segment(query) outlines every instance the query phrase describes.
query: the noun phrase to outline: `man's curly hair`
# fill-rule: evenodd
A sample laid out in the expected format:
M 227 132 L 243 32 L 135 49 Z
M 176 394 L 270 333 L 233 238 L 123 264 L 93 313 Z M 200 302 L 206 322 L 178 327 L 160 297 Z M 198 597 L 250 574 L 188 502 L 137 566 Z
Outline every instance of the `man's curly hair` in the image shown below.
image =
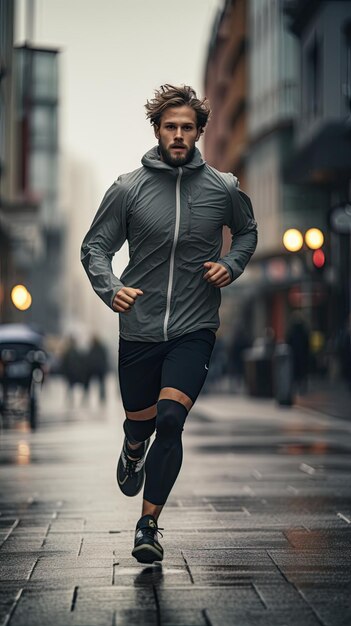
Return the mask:
M 188 106 L 195 110 L 197 118 L 197 128 L 203 133 L 211 112 L 209 102 L 206 97 L 201 100 L 197 98 L 195 90 L 191 87 L 186 85 L 176 86 L 169 84 L 165 84 L 155 91 L 154 98 L 147 102 L 145 106 L 147 112 L 146 116 L 154 127 L 159 127 L 163 112 L 168 108 L 173 107 Z

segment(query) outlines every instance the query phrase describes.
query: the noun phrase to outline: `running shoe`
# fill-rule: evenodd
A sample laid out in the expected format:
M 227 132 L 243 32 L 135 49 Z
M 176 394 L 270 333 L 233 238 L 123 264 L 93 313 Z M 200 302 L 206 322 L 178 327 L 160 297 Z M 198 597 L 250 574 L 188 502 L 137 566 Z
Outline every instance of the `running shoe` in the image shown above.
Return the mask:
M 125 437 L 117 468 L 117 482 L 123 494 L 130 497 L 137 495 L 139 493 L 143 486 L 145 475 L 145 470 L 144 465 L 145 461 L 145 457 L 149 443 L 149 439 L 142 443 L 140 447 L 136 450 L 132 451 L 127 449 L 127 440 Z M 130 456 L 138 453 L 138 457 Z
M 163 549 L 157 538 L 157 534 L 163 536 L 154 517 L 150 515 L 144 515 L 138 522 L 136 527 L 134 547 L 132 554 L 138 562 L 151 564 L 155 561 L 163 561 Z

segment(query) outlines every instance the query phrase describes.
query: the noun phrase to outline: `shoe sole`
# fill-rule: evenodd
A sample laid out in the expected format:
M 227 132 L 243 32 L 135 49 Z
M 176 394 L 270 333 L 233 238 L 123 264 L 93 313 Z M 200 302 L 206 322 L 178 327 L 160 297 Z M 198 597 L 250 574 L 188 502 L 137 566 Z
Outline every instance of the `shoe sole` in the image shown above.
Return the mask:
M 137 561 L 141 563 L 145 563 L 149 564 L 155 561 L 163 561 L 163 554 L 156 548 L 148 544 L 143 544 L 133 549 L 132 555 Z

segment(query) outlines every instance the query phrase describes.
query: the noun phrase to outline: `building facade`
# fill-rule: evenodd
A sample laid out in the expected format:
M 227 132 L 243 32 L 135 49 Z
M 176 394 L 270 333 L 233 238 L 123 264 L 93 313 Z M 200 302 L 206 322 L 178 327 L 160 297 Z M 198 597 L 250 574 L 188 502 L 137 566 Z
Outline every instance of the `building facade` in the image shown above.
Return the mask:
M 48 333 L 60 332 L 62 311 L 62 249 L 64 234 L 64 225 L 58 197 L 59 160 L 58 145 L 58 64 L 59 54 L 58 50 L 38 47 L 26 44 L 15 48 L 15 54 L 17 73 L 17 133 L 20 152 L 18 163 L 18 184 L 22 194 L 37 201 L 40 207 L 35 226 L 28 234 L 31 243 L 27 250 L 27 259 L 22 259 L 27 269 L 26 279 L 33 298 L 30 317 Z
M 299 41 L 300 79 L 300 91 L 299 114 L 296 120 L 293 153 L 284 170 L 285 180 L 293 184 L 299 189 L 308 189 L 313 194 L 323 199 L 323 210 L 317 209 L 326 234 L 326 277 L 329 296 L 325 322 L 330 332 L 337 333 L 351 315 L 351 287 L 350 283 L 351 251 L 350 243 L 351 227 L 351 2 L 339 0 L 325 2 L 314 0 L 292 0 L 285 5 L 291 31 Z
M 62 247 L 64 229 L 57 195 L 58 177 L 58 51 L 37 48 L 28 44 L 14 48 L 14 28 L 16 3 L 12 0 L 0 0 L 0 122 L 1 126 L 0 139 L 0 322 L 21 322 L 34 323 L 46 332 L 59 332 L 62 307 L 60 288 Z M 17 284 L 24 284 L 31 295 L 32 304 L 28 310 L 18 310 L 11 301 L 11 290 Z
M 339 5 L 349 5 L 349 2 L 289 2 L 282 0 L 227 0 L 222 13 L 217 20 L 209 50 L 205 81 L 206 93 L 214 103 L 214 117 L 220 119 L 209 130 L 205 143 L 205 155 L 210 164 L 236 172 L 234 166 L 241 165 L 244 185 L 252 200 L 259 229 L 259 240 L 256 253 L 245 273 L 224 295 L 224 300 L 231 297 L 231 306 L 250 328 L 252 337 L 264 336 L 268 328 L 272 330 L 277 341 L 284 341 L 294 311 L 299 310 L 309 327 L 312 336 L 318 334 L 326 339 L 333 331 L 333 321 L 329 311 L 333 306 L 333 286 L 327 271 L 317 269 L 312 262 L 312 252 L 304 245 L 299 252 L 288 252 L 283 245 L 283 233 L 290 228 L 299 229 L 303 235 L 310 228 L 320 228 L 325 235 L 327 249 L 330 245 L 328 230 L 328 211 L 331 201 L 322 184 L 315 184 L 305 176 L 298 178 L 298 170 L 305 175 L 308 167 L 302 147 L 308 145 L 322 123 L 317 121 L 313 129 L 305 122 L 302 107 L 306 108 L 305 97 L 313 98 L 316 111 L 320 105 L 318 93 L 324 83 L 329 107 L 334 106 L 334 125 L 331 134 L 336 135 L 335 121 L 341 111 L 340 104 L 333 103 L 327 75 L 320 84 L 308 74 L 300 62 L 300 43 L 290 23 L 293 17 L 305 24 L 307 17 L 299 12 L 301 7 L 323 5 L 324 24 L 328 29 L 329 46 L 340 37 L 341 27 L 336 27 L 328 8 L 330 4 L 341 21 Z M 235 81 L 235 74 L 225 74 L 224 68 L 238 67 L 238 41 L 241 37 L 245 43 L 242 47 L 246 71 L 244 106 L 245 140 L 232 139 L 229 119 L 237 119 L 234 94 L 231 101 L 228 94 L 235 93 L 240 100 L 240 86 Z M 347 99 L 349 95 L 347 84 L 347 54 L 338 71 L 344 74 L 336 87 L 334 76 L 332 85 Z M 339 42 L 334 51 L 334 66 L 342 56 Z M 309 54 L 309 64 L 317 63 L 318 53 L 315 48 Z M 347 50 L 348 24 L 343 22 L 344 42 Z M 338 199 L 346 198 L 347 183 Z M 309 10 L 310 19 L 320 11 Z M 239 13 L 243 21 L 236 19 Z
M 245 157 L 247 145 L 247 94 L 248 90 L 247 53 L 247 32 L 246 27 L 247 17 L 246 13 L 247 5 L 246 0 L 238 0 L 234 2 L 227 2 L 223 13 L 219 15 L 209 48 L 205 74 L 205 92 L 211 103 L 212 115 L 205 133 L 204 144 L 207 159 L 213 166 L 222 171 L 233 171 L 239 179 L 242 187 L 246 187 L 245 172 Z
M 204 155 L 209 164 L 221 171 L 232 172 L 239 180 L 241 189 L 248 192 L 247 175 L 248 128 L 248 46 L 247 13 L 248 5 L 246 0 L 227 0 L 222 11 L 218 12 L 214 26 L 206 60 L 204 81 L 206 95 L 209 99 L 212 113 L 204 137 Z M 232 334 L 232 326 L 241 315 L 240 305 L 234 312 L 233 308 L 239 300 L 228 295 L 228 290 L 224 290 L 222 296 L 221 319 L 221 331 L 226 339 Z M 223 233 L 223 254 L 229 249 L 231 239 L 229 229 L 224 226 Z M 239 283 L 242 287 L 242 278 Z
M 0 323 L 10 319 L 11 314 L 10 287 L 13 274 L 13 265 L 11 239 L 11 224 L 8 216 L 9 206 L 14 202 L 15 186 L 15 172 L 14 168 L 15 154 L 14 127 L 15 127 L 14 108 L 13 52 L 14 2 L 10 0 L 0 0 Z

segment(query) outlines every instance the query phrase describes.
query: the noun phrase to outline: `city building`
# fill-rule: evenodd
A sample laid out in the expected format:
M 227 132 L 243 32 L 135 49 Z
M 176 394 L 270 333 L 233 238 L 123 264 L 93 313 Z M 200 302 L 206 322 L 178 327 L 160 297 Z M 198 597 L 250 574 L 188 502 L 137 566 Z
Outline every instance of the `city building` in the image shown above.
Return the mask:
M 351 229 L 351 7 L 351 1 L 291 0 L 285 3 L 286 14 L 289 18 L 289 26 L 299 42 L 300 72 L 300 90 L 299 113 L 295 122 L 294 152 L 284 168 L 285 180 L 303 190 L 308 189 L 323 201 L 317 206 L 306 208 L 319 214 L 326 234 L 325 252 L 326 256 L 325 269 L 329 297 L 324 308 L 324 325 L 330 334 L 336 334 L 346 322 L 351 313 L 350 241 Z
M 245 0 L 237 0 L 233 2 L 227 2 L 224 11 L 219 15 L 212 36 L 209 48 L 205 73 L 205 92 L 211 103 L 212 116 L 208 124 L 204 138 L 204 146 L 207 160 L 220 171 L 234 171 L 244 189 L 246 185 L 245 172 L 245 159 L 248 140 L 247 133 L 247 103 L 248 81 L 247 56 L 247 4 Z
M 19 149 L 18 170 L 18 186 L 22 194 L 36 200 L 40 206 L 37 219 L 31 230 L 21 225 L 20 232 L 27 231 L 30 244 L 21 263 L 27 268 L 26 279 L 32 296 L 31 319 L 47 332 L 54 333 L 60 332 L 62 311 L 62 248 L 64 233 L 63 215 L 59 205 L 58 194 L 58 177 L 59 173 L 58 150 L 58 50 L 39 47 L 27 43 L 15 48 L 17 79 L 17 133 Z
M 223 10 L 217 19 L 209 51 L 205 77 L 206 93 L 213 103 L 214 116 L 218 121 L 209 126 L 205 143 L 205 158 L 215 167 L 241 173 L 242 187 L 251 197 L 259 229 L 258 247 L 254 257 L 243 276 L 223 295 L 226 308 L 231 310 L 230 321 L 235 324 L 238 317 L 244 320 L 253 337 L 264 336 L 269 328 L 279 342 L 285 339 L 293 311 L 300 310 L 311 330 L 326 336 L 330 330 L 328 310 L 330 286 L 322 268 L 318 269 L 313 264 L 311 250 L 305 245 L 297 252 L 290 252 L 283 246 L 283 236 L 286 230 L 293 228 L 300 230 L 303 236 L 309 228 L 319 228 L 327 235 L 328 200 L 322 188 L 306 184 L 300 185 L 286 175 L 286 169 L 295 152 L 295 125 L 299 122 L 300 108 L 299 41 L 289 28 L 289 17 L 286 11 L 287 3 L 282 0 L 227 0 Z M 235 73 L 224 70 L 231 68 L 238 69 L 241 64 L 245 69 L 245 80 L 242 84 Z M 237 116 L 237 99 L 242 102 L 241 116 Z M 233 120 L 236 137 L 231 132 Z M 300 168 L 304 169 L 304 163 L 300 160 Z M 240 120 L 241 136 L 238 130 Z
M 11 317 L 12 308 L 10 297 L 11 283 L 14 276 L 13 258 L 11 240 L 11 216 L 15 201 L 15 132 L 14 83 L 13 74 L 14 2 L 10 0 L 0 0 L 0 322 L 8 321 Z
M 300 198 L 296 195 L 294 187 L 285 183 L 282 174 L 282 168 L 292 149 L 293 125 L 298 109 L 298 86 L 297 43 L 292 34 L 286 30 L 282 2 L 278 0 L 248 0 L 249 64 L 249 83 L 248 96 L 249 108 L 248 123 L 249 145 L 247 159 L 247 175 L 248 187 L 259 226 L 259 241 L 254 263 L 252 279 L 257 283 L 256 295 L 251 305 L 253 336 L 262 336 L 267 328 L 272 328 L 277 340 L 284 340 L 290 316 L 289 291 L 294 282 L 304 280 L 304 267 L 300 258 L 286 254 L 282 241 L 285 230 L 304 219 Z
M 45 332 L 55 333 L 60 330 L 62 311 L 61 285 L 62 247 L 64 232 L 63 221 L 58 199 L 58 51 L 35 47 L 28 43 L 14 48 L 14 28 L 16 4 L 13 0 L 0 0 L 0 22 L 1 28 L 0 51 L 0 246 L 0 322 L 33 322 Z M 15 307 L 11 297 L 13 286 L 23 284 L 30 294 L 30 308 Z M 31 8 L 27 6 L 29 19 Z
M 221 171 L 233 172 L 238 179 L 243 190 L 247 190 L 248 113 L 248 61 L 247 4 L 246 0 L 230 0 L 225 3 L 223 10 L 218 12 L 214 26 L 206 60 L 204 81 L 205 85 L 205 93 L 210 102 L 212 113 L 205 132 L 203 143 L 205 157 L 209 164 Z M 222 323 L 221 328 L 225 335 L 231 334 L 230 326 L 233 319 L 233 298 L 228 298 L 225 290 L 222 301 Z M 223 228 L 223 246 L 222 253 L 226 252 L 230 245 L 230 233 L 228 227 Z M 240 311 L 236 311 L 236 315 L 240 315 Z

